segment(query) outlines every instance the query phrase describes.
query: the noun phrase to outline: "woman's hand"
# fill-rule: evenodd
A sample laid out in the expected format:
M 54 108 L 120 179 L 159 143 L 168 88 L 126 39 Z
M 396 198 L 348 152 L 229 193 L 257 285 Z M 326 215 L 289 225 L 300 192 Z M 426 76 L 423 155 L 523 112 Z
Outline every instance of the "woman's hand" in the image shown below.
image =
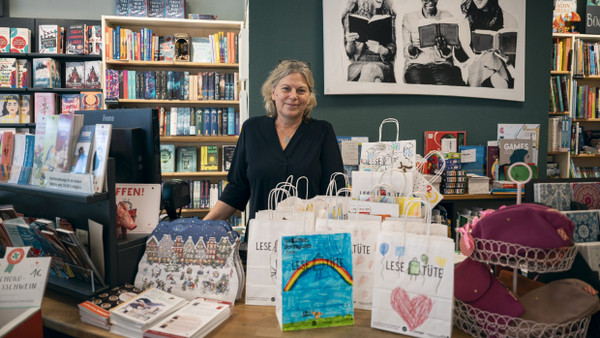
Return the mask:
M 412 44 L 407 47 L 407 51 L 410 57 L 415 58 L 422 52 L 416 45 L 415 45 Z
M 355 32 L 350 32 L 346 34 L 345 37 L 347 43 L 355 42 L 359 37 L 359 34 Z
M 451 51 L 451 49 L 449 48 L 445 39 L 443 36 L 438 36 L 436 39 L 436 45 L 442 56 L 446 57 L 450 55 Z
M 387 55 L 389 52 L 389 50 L 385 47 L 379 44 L 379 42 L 374 40 L 367 40 L 366 43 L 368 49 L 383 56 Z

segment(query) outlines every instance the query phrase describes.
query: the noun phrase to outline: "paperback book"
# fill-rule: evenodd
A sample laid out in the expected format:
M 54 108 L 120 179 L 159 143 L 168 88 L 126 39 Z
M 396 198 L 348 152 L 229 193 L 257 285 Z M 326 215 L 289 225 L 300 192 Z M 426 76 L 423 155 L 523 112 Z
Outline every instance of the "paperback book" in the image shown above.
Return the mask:
M 17 58 L 0 58 L 0 87 L 5 88 L 17 88 L 17 77 L 18 79 L 17 70 Z
M 90 165 L 92 156 L 90 156 L 91 151 L 93 143 L 95 129 L 95 125 L 84 125 L 81 130 L 75 148 L 73 165 L 71 169 L 72 173 L 80 174 L 84 174 L 89 172 Z
M 88 54 L 87 28 L 87 24 L 73 24 L 67 26 L 66 31 L 66 39 L 65 37 L 66 45 L 66 54 Z
M 80 89 L 85 87 L 84 82 L 84 75 L 85 73 L 84 62 L 65 62 L 65 69 L 66 79 L 65 84 L 67 88 L 75 88 Z
M 160 144 L 161 164 L 161 173 L 170 173 L 175 171 L 175 145 L 171 144 Z
M 62 40 L 63 28 L 58 25 L 38 25 L 38 38 L 39 44 L 38 49 L 39 53 L 62 53 Z
M 80 94 L 62 94 L 61 97 L 61 113 L 64 114 L 74 114 L 75 112 L 76 111 L 81 110 L 81 101 Z
M 445 39 L 447 46 L 460 46 L 460 42 L 458 33 L 459 31 L 458 24 L 451 22 L 443 22 L 439 23 L 436 22 L 427 24 L 418 27 L 420 43 L 420 48 L 432 47 L 436 45 L 437 39 L 441 37 Z
M 105 185 L 108 156 L 108 152 L 110 147 L 110 143 L 112 128 L 112 124 L 96 124 L 94 133 L 92 157 L 92 167 L 94 191 L 96 193 L 100 193 L 104 191 Z
M 90 299 L 78 304 L 79 312 L 81 321 L 100 327 L 106 330 L 110 330 L 110 310 L 114 308 L 120 304 L 129 300 L 143 291 L 131 284 L 125 284 L 112 288 L 109 292 L 104 292 Z
M 70 172 L 74 156 L 73 157 L 75 144 L 82 128 L 84 119 L 84 116 L 80 114 L 60 114 L 58 120 L 55 161 L 56 169 L 62 172 Z
M 11 45 L 10 52 L 13 53 L 27 53 L 31 52 L 31 47 L 30 49 L 31 41 L 31 33 L 30 29 L 26 28 L 10 27 L 10 47 Z
M 195 172 L 197 167 L 197 146 L 178 146 L 177 149 L 177 172 Z

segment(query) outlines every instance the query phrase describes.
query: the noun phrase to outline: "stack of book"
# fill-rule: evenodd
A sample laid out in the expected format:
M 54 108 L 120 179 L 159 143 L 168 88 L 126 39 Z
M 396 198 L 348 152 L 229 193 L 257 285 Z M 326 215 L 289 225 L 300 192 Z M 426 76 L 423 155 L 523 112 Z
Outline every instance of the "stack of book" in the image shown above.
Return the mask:
M 110 310 L 120 304 L 134 297 L 143 291 L 131 284 L 124 284 L 124 285 L 116 287 L 107 292 L 102 293 L 94 297 L 79 304 L 78 305 L 81 321 L 110 331 Z
M 144 332 L 144 337 L 152 338 L 169 337 L 204 337 L 231 316 L 233 308 L 232 304 L 228 302 L 208 299 L 206 298 L 196 298 L 189 303 L 148 330 Z
M 110 319 L 111 325 L 110 332 L 128 337 L 142 337 L 145 331 L 152 327 L 162 319 L 183 306 L 187 302 L 185 298 L 179 297 L 155 288 L 149 288 L 134 297 L 115 307 L 110 310 Z

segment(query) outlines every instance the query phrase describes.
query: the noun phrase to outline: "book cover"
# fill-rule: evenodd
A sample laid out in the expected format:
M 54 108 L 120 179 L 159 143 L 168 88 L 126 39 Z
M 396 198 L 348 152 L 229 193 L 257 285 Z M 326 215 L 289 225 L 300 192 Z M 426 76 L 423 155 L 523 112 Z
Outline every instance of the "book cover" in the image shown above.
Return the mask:
M 147 17 L 148 15 L 148 0 L 129 0 L 128 9 L 128 16 L 133 17 Z
M 75 148 L 73 165 L 71 169 L 71 172 L 79 174 L 84 174 L 89 172 L 90 162 L 91 157 L 90 154 L 91 153 L 94 136 L 95 129 L 95 125 L 84 125 L 81 130 Z
M 9 53 L 10 51 L 10 27 L 0 27 L 0 53 Z
M 174 60 L 175 52 L 175 45 L 174 36 L 170 35 L 166 36 L 159 36 L 159 43 L 160 61 L 172 61 Z
M 39 53 L 62 53 L 61 46 L 61 27 L 57 25 L 38 25 L 38 43 L 39 41 L 38 49 Z
M 469 173 L 475 174 L 481 176 L 486 176 L 486 146 L 482 145 L 462 145 L 458 147 L 461 154 L 461 169 Z
M 73 157 L 75 144 L 82 128 L 84 116 L 79 114 L 60 114 L 58 120 L 56 147 L 55 162 L 56 169 L 63 172 L 70 172 L 74 156 Z
M 65 53 L 68 54 L 88 54 L 88 46 L 86 38 L 87 26 L 86 24 L 72 24 L 67 26 L 66 30 L 65 45 L 66 46 Z
M 234 145 L 223 145 L 222 148 L 222 161 L 223 159 L 222 167 L 224 171 L 229 171 L 231 166 L 231 162 L 232 162 L 235 151 L 236 146 Z
M 86 269 L 83 273 L 87 273 L 93 271 L 94 275 L 94 279 L 99 285 L 104 285 L 104 271 L 100 271 L 96 268 L 83 245 L 79 241 L 75 232 L 67 229 L 57 228 L 56 231 L 56 236 L 75 260 L 75 264 L 80 267 Z
M 186 305 L 165 318 L 143 333 L 149 337 L 193 337 L 206 335 L 231 316 L 233 305 L 228 302 L 203 298 L 197 298 L 192 300 Z
M 20 95 L 19 96 L 19 108 L 20 106 L 19 115 L 19 123 L 31 123 L 32 121 L 32 117 L 30 107 L 31 109 L 31 95 L 29 94 L 22 94 Z
M 191 44 L 192 51 L 191 62 L 206 62 L 208 63 L 213 62 L 212 57 L 211 46 L 209 37 L 191 37 Z
M 533 152 L 533 141 L 529 139 L 499 139 L 498 142 L 499 149 L 498 166 L 498 171 L 495 179 L 501 181 L 510 180 L 506 172 L 511 165 L 517 162 L 523 162 L 527 164 L 532 164 Z M 514 180 L 523 180 L 527 177 L 515 177 L 515 174 L 522 171 L 518 170 L 512 172 Z
M 94 55 L 102 55 L 102 36 L 101 25 L 90 25 L 87 27 L 88 53 Z
M 128 16 L 128 14 L 129 0 L 115 0 L 115 15 L 120 16 Z
M 218 171 L 219 167 L 219 159 L 218 146 L 210 145 L 202 145 L 201 148 L 201 164 L 200 171 Z
M 81 105 L 83 110 L 98 110 L 102 109 L 102 92 L 100 91 L 92 91 L 88 92 L 83 92 L 79 95 L 81 95 Z
M 20 119 L 19 94 L 0 94 L 0 108 L 1 110 L 0 123 L 19 123 Z
M 203 14 L 189 13 L 188 15 L 188 19 L 201 20 L 217 20 L 217 15 L 209 14 Z
M 161 172 L 166 173 L 170 173 L 175 171 L 175 145 L 171 144 L 160 144 L 161 164 Z
M 424 144 L 424 154 L 427 154 L 432 151 L 442 151 L 442 139 L 456 139 L 457 146 L 466 145 L 466 131 L 425 131 L 424 134 L 425 139 Z M 459 149 L 456 149 L 452 152 L 455 152 Z
M 155 99 L 156 97 L 156 72 L 154 71 L 145 71 L 144 74 L 144 79 L 145 83 L 144 88 L 145 90 L 144 95 L 145 99 Z
M 17 81 L 18 77 L 17 70 L 17 58 L 0 58 L 0 87 L 5 88 L 17 88 Z
M 371 40 L 378 41 L 381 45 L 385 45 L 393 41 L 393 31 L 392 17 L 389 15 L 375 15 L 370 18 L 368 18 L 355 14 L 349 14 L 348 19 L 349 31 L 360 34 L 357 41 L 364 42 Z
M 37 124 L 41 116 L 49 116 L 59 114 L 59 110 L 57 109 L 58 101 L 58 95 L 55 93 L 51 93 L 36 92 L 34 95 L 34 122 Z
M 18 133 L 14 135 L 13 146 L 13 157 L 9 174 L 8 183 L 17 184 L 21 169 L 23 165 L 24 161 L 25 150 L 26 134 Z
M 65 84 L 66 88 L 75 88 L 80 89 L 85 87 L 84 82 L 85 70 L 84 66 L 84 62 L 80 62 L 65 62 L 65 73 L 66 79 Z
M 185 0 L 164 0 L 166 1 L 165 8 L 165 18 L 184 19 L 185 17 Z
M 1 154 L 0 165 L 0 181 L 4 182 L 8 181 L 10 173 L 11 165 L 13 161 L 14 147 L 14 132 L 10 131 L 4 131 L 2 134 Z
M 26 59 L 18 59 L 16 64 L 17 68 L 17 82 L 16 84 L 17 88 L 26 88 L 30 87 L 29 83 L 28 74 L 28 70 L 30 62 Z
M 61 75 L 60 77 L 61 67 L 60 62 L 54 59 L 50 58 L 34 58 L 32 62 L 33 72 L 33 87 L 46 88 L 61 88 Z
M 517 28 L 504 28 L 497 31 L 489 30 L 475 30 L 471 32 L 471 43 L 474 53 L 480 53 L 491 50 L 498 50 L 505 54 L 509 59 L 508 63 L 514 65 L 515 61 L 517 45 Z
M 59 115 L 46 116 L 45 131 L 43 141 L 42 151 L 40 155 L 41 165 L 35 173 L 34 171 L 34 177 L 39 184 L 39 185 L 43 185 L 45 178 L 43 173 L 49 171 L 51 172 L 55 170 L 55 164 L 56 146 L 58 127 L 58 121 Z
M 497 141 L 489 141 L 486 150 L 486 174 L 489 178 L 494 179 L 495 177 L 495 173 L 494 169 L 497 164 L 499 155 L 499 149 Z
M 14 247 L 23 247 L 24 243 L 19 232 L 18 227 L 20 225 L 27 225 L 26 221 L 21 217 L 15 217 L 17 218 L 6 219 L 1 222 Z
M 177 172 L 197 172 L 197 146 L 180 146 L 176 148 L 177 154 Z
M 101 61 L 97 60 L 91 61 L 85 61 L 84 66 L 85 82 L 85 88 L 96 89 L 100 89 L 101 87 L 100 70 L 101 72 Z
M 530 163 L 537 163 L 538 159 L 538 154 L 540 135 L 540 124 L 511 124 L 499 123 L 497 126 L 497 139 L 529 139 L 534 141 L 533 150 L 533 156 Z
M 17 224 L 17 229 L 25 246 L 31 246 L 30 253 L 33 257 L 48 256 L 48 253 L 45 252 L 44 246 L 41 241 L 41 240 L 45 241 L 42 237 L 40 241 L 40 239 L 37 235 L 36 231 L 32 228 L 27 223 Z
M 136 225 L 136 229 L 128 229 L 128 233 L 135 233 L 150 234 L 158 224 L 159 220 L 159 216 L 161 209 L 161 184 L 143 184 L 137 183 L 133 184 L 119 183 L 115 183 L 115 199 L 116 203 L 127 211 Z
M 114 69 L 106 69 L 106 77 L 105 79 L 106 83 L 106 87 L 107 99 L 118 99 L 119 97 L 119 71 Z
M 31 47 L 30 49 L 31 41 L 31 33 L 30 29 L 26 28 L 22 28 L 10 27 L 11 36 L 10 45 L 11 45 L 10 52 L 13 53 L 27 53 L 31 52 Z
M 61 113 L 64 114 L 74 114 L 75 112 L 76 111 L 81 110 L 81 101 L 80 94 L 62 94 L 61 97 Z
M 422 48 L 435 46 L 437 38 L 442 37 L 444 38 L 448 46 L 460 46 L 460 42 L 458 32 L 459 31 L 458 24 L 449 22 L 436 23 L 430 23 L 418 27 L 419 32 L 420 46 Z
M 109 151 L 112 128 L 112 124 L 96 124 L 92 148 L 92 166 L 91 171 L 93 172 L 94 192 L 96 193 L 100 193 L 104 191 L 108 157 L 108 151 Z
M 18 184 L 24 185 L 29 183 L 29 181 L 33 164 L 34 152 L 35 148 L 35 135 L 30 134 L 26 134 L 25 139 L 25 148 L 23 158 L 23 164 L 21 168 L 21 171 L 18 178 Z M 37 127 L 36 130 L 37 133 Z
M 148 17 L 164 18 L 166 15 L 165 9 L 166 4 L 166 0 L 148 0 Z

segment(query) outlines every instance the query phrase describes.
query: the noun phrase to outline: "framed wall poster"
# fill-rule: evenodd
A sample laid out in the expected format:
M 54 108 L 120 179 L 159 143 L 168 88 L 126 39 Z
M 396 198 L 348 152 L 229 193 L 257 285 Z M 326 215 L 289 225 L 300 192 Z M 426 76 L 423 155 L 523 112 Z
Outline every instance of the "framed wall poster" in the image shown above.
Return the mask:
M 455 0 L 433 1 L 411 0 L 323 0 L 324 64 L 325 94 L 410 94 L 473 97 L 517 101 L 525 101 L 525 17 L 526 0 Z M 488 17 L 470 13 L 478 13 L 478 7 L 494 7 L 496 15 Z M 426 18 L 423 11 L 433 15 Z M 441 38 L 446 44 L 436 42 Z

